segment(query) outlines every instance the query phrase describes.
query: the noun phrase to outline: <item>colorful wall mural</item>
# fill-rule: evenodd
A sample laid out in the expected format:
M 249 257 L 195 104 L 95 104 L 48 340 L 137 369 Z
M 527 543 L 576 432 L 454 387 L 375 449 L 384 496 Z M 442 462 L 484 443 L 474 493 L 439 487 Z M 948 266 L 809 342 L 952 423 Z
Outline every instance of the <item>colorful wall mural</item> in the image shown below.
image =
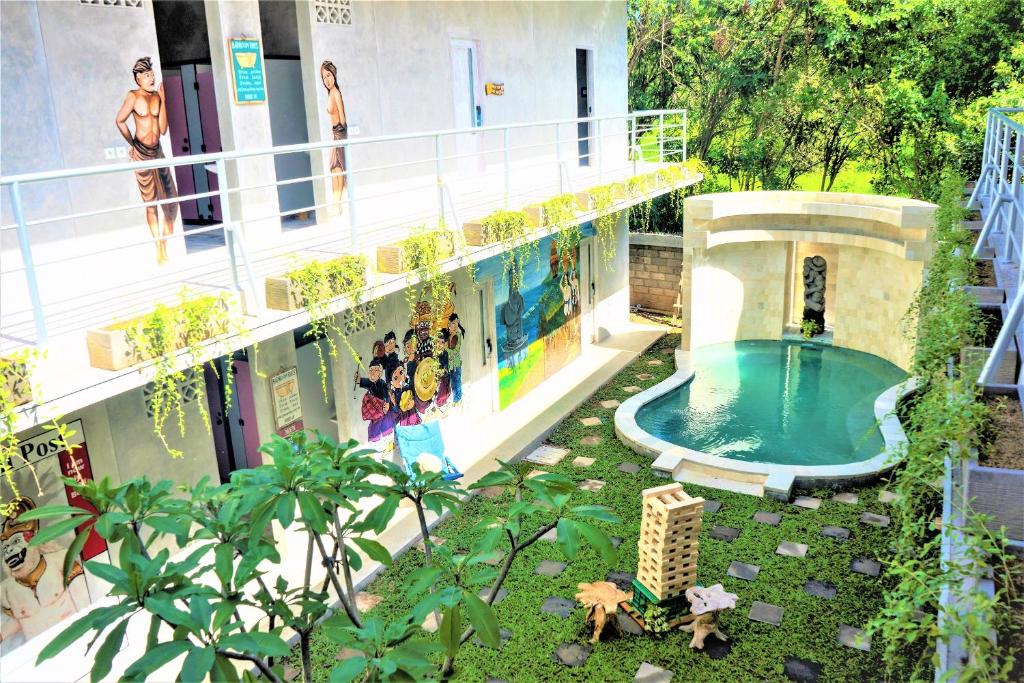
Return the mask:
M 497 321 L 499 389 L 499 404 L 502 409 L 517 400 L 579 355 L 581 344 L 579 249 L 559 255 L 554 238 L 548 237 L 540 241 L 538 259 L 525 265 L 523 283 L 510 282 L 509 273 L 503 273 L 496 285 L 495 297 Z
M 463 397 L 462 374 L 465 330 L 455 309 L 453 294 L 447 306 L 435 313 L 427 301 L 418 301 L 399 349 L 398 338 L 394 331 L 390 331 L 373 343 L 366 377 L 357 369 L 355 379 L 356 387 L 366 390 L 361 399 L 361 417 L 367 424 L 367 441 L 385 450 L 392 447 L 395 425 L 413 425 L 444 416 L 451 407 L 460 403 Z
M 338 83 L 338 73 L 336 65 L 330 60 L 324 60 L 320 67 L 320 74 L 321 80 L 328 94 L 328 105 L 327 110 L 332 127 L 332 140 L 345 140 L 348 136 L 348 130 L 344 102 Z M 345 172 L 346 168 L 345 151 L 344 147 L 334 147 L 331 152 L 329 165 L 331 176 L 331 185 L 333 201 L 340 204 L 346 183 Z

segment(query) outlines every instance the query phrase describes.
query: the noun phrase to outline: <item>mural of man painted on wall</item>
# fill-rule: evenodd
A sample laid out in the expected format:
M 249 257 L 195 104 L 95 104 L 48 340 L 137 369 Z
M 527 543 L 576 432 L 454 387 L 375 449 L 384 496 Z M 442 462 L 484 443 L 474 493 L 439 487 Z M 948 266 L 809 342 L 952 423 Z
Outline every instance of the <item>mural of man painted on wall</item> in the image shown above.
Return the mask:
M 0 642 L 6 652 L 10 646 L 27 642 L 53 625 L 90 605 L 90 597 L 81 565 L 76 559 L 73 564 L 69 580 L 65 582 L 62 569 L 66 547 L 56 541 L 29 548 L 28 543 L 40 528 L 40 521 L 19 522 L 18 517 L 23 513 L 36 507 L 30 498 L 21 498 L 12 515 L 4 519 L 0 528 L 0 547 L 2 554 L 4 577 L 0 585 Z
M 142 57 L 134 63 L 132 73 L 137 87 L 128 92 L 116 116 L 115 122 L 118 129 L 130 146 L 129 155 L 133 161 L 148 161 L 165 158 L 160 143 L 160 137 L 167 132 L 168 125 L 163 83 L 158 85 L 150 57 Z M 178 196 L 171 169 L 164 167 L 135 171 L 136 179 L 142 200 L 148 204 L 174 199 Z M 173 232 L 178 209 L 177 201 L 169 201 L 163 204 L 146 206 L 146 218 L 152 238 L 161 238 L 156 241 L 158 265 L 168 260 L 167 239 Z M 126 125 L 129 118 L 133 118 L 134 132 Z M 164 221 L 159 220 L 162 212 Z
M 321 63 L 320 72 L 321 81 L 327 91 L 328 101 L 327 113 L 330 117 L 333 140 L 346 140 L 348 130 L 344 102 L 338 83 L 338 75 L 337 68 L 331 60 L 326 60 Z M 332 192 L 334 201 L 341 210 L 341 200 L 346 184 L 346 158 L 345 149 L 341 146 L 333 148 L 330 159 L 329 167 L 332 178 Z

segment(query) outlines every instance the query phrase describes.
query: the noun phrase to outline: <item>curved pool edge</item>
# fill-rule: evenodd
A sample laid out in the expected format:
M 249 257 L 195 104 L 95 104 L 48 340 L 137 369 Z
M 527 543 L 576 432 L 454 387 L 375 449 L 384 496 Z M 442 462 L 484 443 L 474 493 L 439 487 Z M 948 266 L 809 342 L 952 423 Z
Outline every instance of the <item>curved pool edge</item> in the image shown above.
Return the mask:
M 652 467 L 657 475 L 680 481 L 739 492 L 788 500 L 793 487 L 837 486 L 874 478 L 898 464 L 907 438 L 894 409 L 898 400 L 917 389 L 917 379 L 911 377 L 885 390 L 874 401 L 874 412 L 883 441 L 883 450 L 870 459 L 839 465 L 791 465 L 735 460 L 687 448 L 661 439 L 642 429 L 636 422 L 636 414 L 642 406 L 689 382 L 695 375 L 690 352 L 675 349 L 676 372 L 661 382 L 625 400 L 617 409 L 613 418 L 617 437 L 634 452 L 653 458 Z

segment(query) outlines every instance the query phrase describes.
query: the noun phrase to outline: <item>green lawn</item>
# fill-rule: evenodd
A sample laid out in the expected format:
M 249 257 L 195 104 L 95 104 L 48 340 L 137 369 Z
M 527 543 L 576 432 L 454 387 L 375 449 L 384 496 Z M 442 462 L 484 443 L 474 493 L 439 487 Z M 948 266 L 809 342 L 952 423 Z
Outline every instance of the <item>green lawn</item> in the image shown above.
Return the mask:
M 856 164 L 850 163 L 845 165 L 833 184 L 831 191 L 838 192 L 845 192 L 861 194 L 875 194 L 871 182 L 874 177 L 874 173 L 861 167 Z M 822 174 L 821 170 L 797 176 L 795 189 L 799 190 L 820 191 Z
M 610 505 L 624 521 L 620 526 L 602 525 L 610 534 L 623 538 L 616 564 L 606 567 L 591 548 L 584 548 L 559 577 L 550 578 L 533 574 L 538 563 L 545 559 L 565 561 L 556 543 L 540 541 L 520 555 L 505 585 L 510 594 L 494 608 L 502 627 L 512 634 L 500 651 L 469 642 L 456 659 L 456 680 L 483 681 L 491 677 L 513 681 L 631 681 L 642 661 L 674 671 L 676 681 L 782 681 L 785 656 L 793 656 L 822 665 L 822 681 L 880 680 L 885 672 L 880 642 L 868 654 L 836 643 L 839 624 L 863 627 L 882 605 L 883 580 L 850 573 L 849 565 L 858 556 L 884 560 L 896 528 L 880 529 L 859 523 L 862 512 L 888 513 L 878 499 L 881 483 L 857 490 L 861 500 L 854 505 L 830 501 L 831 492 L 817 492 L 824 500 L 817 511 L 779 502 L 688 485 L 686 492 L 722 502 L 719 512 L 705 513 L 699 548 L 699 582 L 704 585 L 722 582 L 727 590 L 739 594 L 738 608 L 722 617 L 722 629 L 730 637 L 728 654 L 718 659 L 688 648 L 689 634 L 677 632 L 661 637 L 622 635 L 597 644 L 583 666 L 571 669 L 553 661 L 552 653 L 561 642 L 588 645 L 590 633 L 579 607 L 566 619 L 539 611 L 548 596 L 574 597 L 579 582 L 603 581 L 610 570 L 636 573 L 641 490 L 667 483 L 650 472 L 648 459 L 633 453 L 614 438 L 613 410 L 600 407 L 600 400 L 628 398 L 622 387 L 634 384 L 647 387 L 672 374 L 672 350 L 678 343 L 678 335 L 669 335 L 620 373 L 560 424 L 549 441 L 572 450 L 559 465 L 549 468 L 577 480 L 600 479 L 608 484 L 596 492 L 580 491 L 576 502 Z M 402 576 L 423 563 L 423 553 L 413 549 L 400 557 L 367 590 L 384 598 L 374 612 L 388 619 L 401 616 L 411 605 L 401 592 Z M 478 495 L 467 502 L 461 514 L 435 529 L 451 548 L 466 549 L 475 537 L 474 524 L 482 516 L 501 515 L 510 502 L 508 493 L 495 501 Z M 314 680 L 326 680 L 338 649 L 316 633 L 313 644 Z M 785 608 L 781 628 L 747 620 L 753 601 L 765 602 Z M 732 560 L 760 565 L 760 573 L 752 583 L 732 578 L 725 573 Z M 831 601 L 806 595 L 803 587 L 810 578 L 830 582 L 839 589 Z M 805 559 L 777 555 L 774 551 L 783 539 L 809 545 Z M 708 534 L 716 524 L 740 529 L 739 537 L 731 543 L 711 539 Z M 851 529 L 850 539 L 843 543 L 819 534 L 824 524 Z M 755 522 L 751 518 L 759 509 L 782 514 L 778 528 Z M 623 474 L 616 466 L 627 461 L 644 466 L 638 475 Z M 579 424 L 579 417 L 600 416 L 604 424 L 590 429 Z M 579 454 L 597 459 L 589 468 L 574 467 L 571 462 Z M 581 446 L 581 438 L 598 434 L 603 440 L 599 446 Z M 655 378 L 641 382 L 635 375 L 646 372 Z

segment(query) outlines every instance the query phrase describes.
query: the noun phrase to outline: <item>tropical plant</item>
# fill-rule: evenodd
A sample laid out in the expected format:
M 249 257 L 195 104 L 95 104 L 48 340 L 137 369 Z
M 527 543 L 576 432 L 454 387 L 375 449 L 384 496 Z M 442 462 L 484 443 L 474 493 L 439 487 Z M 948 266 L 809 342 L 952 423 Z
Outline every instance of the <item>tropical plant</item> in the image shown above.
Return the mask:
M 484 218 L 481 223 L 487 241 L 500 242 L 504 248 L 500 255 L 503 270 L 517 283 L 524 282 L 524 273 L 528 262 L 532 257 L 535 261 L 539 259 L 539 240 L 530 239 L 531 228 L 526 213 L 521 211 L 498 210 Z
M 569 192 L 552 198 L 541 204 L 545 224 L 552 229 L 557 251 L 560 257 L 566 254 L 574 253 L 582 237 L 582 226 L 577 220 L 575 196 Z
M 459 238 L 455 231 L 448 230 L 443 226 L 432 229 L 420 226 L 411 230 L 409 235 L 400 242 L 405 268 L 413 274 L 419 282 L 418 287 L 411 285 L 405 288 L 405 294 L 411 318 L 416 315 L 419 302 L 426 301 L 432 312 L 442 311 L 450 304 L 454 288 L 451 274 L 442 268 L 442 261 L 461 251 Z
M 817 322 L 812 320 L 803 320 L 801 324 L 801 333 L 804 339 L 812 339 L 814 335 L 820 332 L 819 326 Z
M 604 185 L 591 188 L 587 191 L 594 203 L 596 211 L 596 216 L 594 220 L 594 225 L 597 237 L 598 248 L 605 266 L 610 268 L 613 264 L 616 251 L 615 232 L 618 214 L 612 211 L 615 201 L 615 185 Z
M 376 301 L 361 303 L 366 282 L 367 258 L 361 256 L 346 256 L 328 261 L 309 260 L 303 264 L 296 264 L 287 274 L 287 278 L 299 296 L 310 317 L 310 326 L 305 335 L 315 340 L 323 338 L 327 344 L 329 357 L 337 358 L 337 346 L 334 338 L 341 340 L 357 364 L 362 367 L 361 357 L 349 340 L 349 330 L 363 330 L 373 322 Z M 315 343 L 319 364 L 318 372 L 325 402 L 328 398 L 327 375 L 327 361 L 320 343 Z M 350 323 L 344 328 L 339 324 L 331 306 L 339 299 L 346 299 L 349 309 Z

